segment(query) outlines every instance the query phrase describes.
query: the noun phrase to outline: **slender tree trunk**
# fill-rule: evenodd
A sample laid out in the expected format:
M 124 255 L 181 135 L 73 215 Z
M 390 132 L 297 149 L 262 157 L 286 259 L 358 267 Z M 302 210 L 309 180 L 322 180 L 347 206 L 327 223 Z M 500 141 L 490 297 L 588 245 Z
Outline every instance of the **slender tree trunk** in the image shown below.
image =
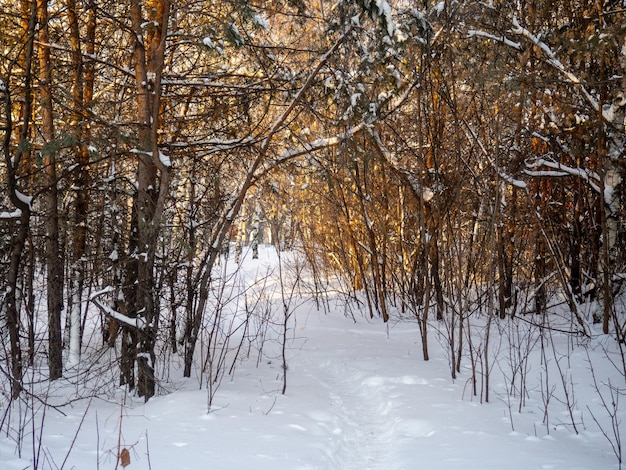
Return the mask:
M 535 238 L 534 280 L 535 287 L 534 292 L 534 297 L 535 313 L 543 316 L 546 312 L 547 302 L 546 286 L 545 288 L 546 276 L 546 247 L 541 232 L 538 232 Z M 535 209 L 538 211 L 541 209 Z
M 438 236 L 434 235 L 431 241 L 431 271 L 432 283 L 435 290 L 436 308 L 436 318 L 440 321 L 444 319 L 444 305 L 443 288 L 440 273 L 440 257 Z
M 18 168 L 27 151 L 24 147 L 19 146 L 14 156 L 11 151 L 11 140 L 13 129 L 13 111 L 10 84 L 0 78 L 0 91 L 3 95 L 5 126 L 3 143 L 3 154 L 6 168 L 8 197 L 18 212 L 17 229 L 11 240 L 11 251 L 6 284 L 5 308 L 6 312 L 6 325 L 9 333 L 10 351 L 10 369 L 11 391 L 12 398 L 17 398 L 22 389 L 22 353 L 20 341 L 20 322 L 17 301 L 18 282 L 20 274 L 21 261 L 26 241 L 30 231 L 30 218 L 31 212 L 30 199 L 18 190 Z M 37 11 L 37 5 L 36 0 L 21 2 L 23 32 L 26 47 L 20 59 L 24 74 L 24 99 L 22 103 L 21 114 L 22 121 L 19 138 L 20 142 L 26 140 L 29 134 L 32 108 L 32 80 L 31 67 L 34 49 L 34 33 L 36 29 Z
M 582 293 L 581 247 L 583 243 L 582 237 L 581 220 L 580 222 L 581 212 L 580 208 L 581 202 L 581 196 L 577 190 L 574 196 L 572 219 L 572 234 L 569 243 L 570 280 L 569 283 L 573 294 L 578 301 L 581 301 Z
M 601 180 L 600 185 L 600 220 L 601 238 L 600 253 L 598 257 L 598 270 L 601 277 L 602 323 L 603 333 L 608 334 L 611 318 L 613 314 L 612 269 L 611 250 L 616 240 L 617 225 L 614 219 L 616 214 L 612 208 L 613 202 L 606 199 L 607 194 L 606 189 L 607 184 L 612 186 L 617 182 L 619 177 L 613 163 L 607 153 L 607 138 L 603 113 L 603 106 L 607 99 L 607 71 L 605 53 L 602 49 L 598 60 L 600 65 L 599 69 L 600 89 L 598 107 L 597 144 L 598 160 L 600 167 Z M 602 4 L 598 1 L 598 16 L 601 25 L 604 21 Z M 619 336 L 622 332 L 614 332 Z
M 196 199 L 196 191 L 195 178 L 192 176 L 189 183 L 189 206 L 187 209 L 187 219 L 188 235 L 187 242 L 186 277 L 185 328 L 183 337 L 184 351 L 184 377 L 190 377 L 193 363 L 193 349 L 190 345 L 195 344 L 200 325 L 196 323 L 196 314 L 197 316 L 196 303 L 197 293 L 195 288 L 196 284 L 194 277 L 194 257 L 196 256 L 197 244 L 195 217 L 192 205 Z
M 89 157 L 88 143 L 90 139 L 90 133 L 87 121 L 87 109 L 93 96 L 94 77 L 93 72 L 93 62 L 89 67 L 85 67 L 83 60 L 81 39 L 76 0 L 68 0 L 66 11 L 70 28 L 70 36 L 73 78 L 72 91 L 73 109 L 72 126 L 75 130 L 77 144 L 74 149 L 76 166 L 74 180 L 75 195 L 74 206 L 74 224 L 73 243 L 72 247 L 69 314 L 67 321 L 70 327 L 68 365 L 76 365 L 80 358 L 82 339 L 82 305 L 85 280 L 85 259 L 87 255 L 87 242 L 89 198 L 89 175 L 88 171 Z M 94 6 L 92 2 L 87 13 L 87 34 L 86 49 L 89 54 L 93 54 L 94 50 L 96 19 Z
M 51 88 L 52 80 L 51 58 L 48 33 L 48 0 L 38 0 L 39 40 L 39 83 L 40 109 L 42 124 L 41 132 L 44 142 L 43 153 L 47 187 L 45 200 L 47 209 L 46 232 L 47 295 L 49 352 L 48 356 L 50 380 L 54 380 L 62 376 L 62 345 L 61 312 L 63 301 L 63 261 L 59 243 L 58 188 L 57 190 L 56 153 L 54 146 L 55 134 L 53 116 L 52 92 Z
M 499 317 L 503 320 L 506 316 L 510 295 L 510 284 L 507 279 L 508 269 L 508 260 L 505 237 L 505 229 L 501 224 L 497 228 L 497 248 L 498 280 L 498 285 Z
M 36 259 L 33 247 L 32 237 L 28 237 L 28 265 L 26 269 L 26 282 L 25 291 L 27 299 L 28 331 L 28 362 L 30 366 L 33 366 L 35 362 L 36 347 L 35 322 L 35 288 L 34 284 L 36 268 Z
M 354 171 L 360 206 L 369 245 L 370 257 L 370 261 L 372 273 L 375 303 L 378 310 L 382 316 L 384 322 L 389 321 L 389 315 L 387 308 L 385 289 L 381 272 L 381 256 L 379 252 L 378 246 L 371 219 L 366 206 L 366 195 L 363 191 L 362 184 L 366 184 L 362 180 L 357 164 Z
M 425 275 L 424 278 L 424 296 L 422 310 L 422 315 L 420 329 L 422 344 L 423 361 L 429 361 L 428 336 L 428 319 L 430 306 L 431 292 L 431 276 Z M 424 257 L 423 269 L 427 272 L 428 268 L 428 257 L 426 254 Z M 430 241 L 427 241 L 425 251 L 430 251 L 429 245 Z
M 24 242 L 29 232 L 30 210 L 22 208 L 22 213 L 19 222 L 18 230 L 12 241 L 11 255 L 11 259 L 9 267 L 7 283 L 7 291 L 5 301 L 7 320 L 7 326 L 9 333 L 11 360 L 11 383 L 12 397 L 16 399 L 22 389 L 22 354 L 20 342 L 20 329 L 19 314 L 16 295 L 19 273 L 20 262 L 25 244 Z

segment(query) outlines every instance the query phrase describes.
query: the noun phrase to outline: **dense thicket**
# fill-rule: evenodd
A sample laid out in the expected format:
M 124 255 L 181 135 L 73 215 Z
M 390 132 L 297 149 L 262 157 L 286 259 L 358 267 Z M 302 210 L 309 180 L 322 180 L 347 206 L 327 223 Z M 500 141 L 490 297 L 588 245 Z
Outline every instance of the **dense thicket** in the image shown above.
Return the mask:
M 626 279 L 626 217 L 624 212 L 626 76 L 626 17 L 622 1 L 502 1 L 428 2 L 344 1 L 70 0 L 62 2 L 4 0 L 0 2 L 0 74 L 2 149 L 0 200 L 0 329 L 5 347 L 2 370 L 15 398 L 21 393 L 26 372 L 45 355 L 51 381 L 81 362 L 87 314 L 98 311 L 103 344 L 119 349 L 119 381 L 148 399 L 156 393 L 157 353 L 165 350 L 181 356 L 188 377 L 196 363 L 196 344 L 213 319 L 209 303 L 215 265 L 225 248 L 261 242 L 303 249 L 320 291 L 330 275 L 337 275 L 350 295 L 384 320 L 409 311 L 421 325 L 424 357 L 428 358 L 427 333 L 429 314 L 442 321 L 449 333 L 453 375 L 460 366 L 470 315 L 478 311 L 492 318 L 547 313 L 551 305 L 563 301 L 571 315 L 571 332 L 587 335 L 594 320 L 623 342 L 623 307 L 614 303 Z

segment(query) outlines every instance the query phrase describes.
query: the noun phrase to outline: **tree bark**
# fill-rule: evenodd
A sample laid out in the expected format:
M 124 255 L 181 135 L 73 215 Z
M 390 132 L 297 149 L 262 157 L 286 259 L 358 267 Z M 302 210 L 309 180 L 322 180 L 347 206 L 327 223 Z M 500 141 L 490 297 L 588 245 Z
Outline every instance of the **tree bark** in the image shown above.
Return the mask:
M 87 121 L 87 108 L 92 100 L 94 83 L 93 66 L 86 68 L 83 62 L 82 44 L 78 19 L 76 0 L 68 0 L 66 12 L 70 29 L 71 58 L 73 78 L 72 89 L 72 126 L 75 130 L 76 144 L 74 149 L 75 159 L 77 166 L 74 176 L 75 199 L 74 204 L 74 228 L 71 261 L 71 268 L 69 312 L 67 319 L 69 327 L 69 343 L 68 366 L 76 365 L 80 359 L 82 339 L 81 323 L 82 319 L 82 296 L 85 280 L 85 272 L 84 265 L 87 252 L 87 241 L 89 198 L 89 174 L 88 170 L 89 158 L 88 143 L 90 139 L 90 133 Z M 95 39 L 95 9 L 92 2 L 89 6 L 87 21 L 87 54 L 93 54 Z
M 169 188 L 169 166 L 162 161 L 158 145 L 158 132 L 160 125 L 161 76 L 164 64 L 164 56 L 170 7 L 170 0 L 146 0 L 145 11 L 148 21 L 144 21 L 140 0 L 131 0 L 130 13 L 132 29 L 136 37 L 133 61 L 136 83 L 137 121 L 137 190 L 134 200 L 136 219 L 136 230 L 130 235 L 136 239 L 137 251 L 129 254 L 136 259 L 137 270 L 129 271 L 134 275 L 126 280 L 127 285 L 135 286 L 137 293 L 133 303 L 127 303 L 129 317 L 142 315 L 146 327 L 137 331 L 138 336 L 136 360 L 137 364 L 137 392 L 147 400 L 155 394 L 156 383 L 154 373 L 156 331 L 158 326 L 158 313 L 155 307 L 155 289 L 154 265 L 157 241 L 160 231 L 165 199 Z
M 0 80 L 1 85 L 0 90 L 3 95 L 5 119 L 6 123 L 4 131 L 3 148 L 7 179 L 7 188 L 9 199 L 18 212 L 17 230 L 12 237 L 5 301 L 6 315 L 6 323 L 9 335 L 10 349 L 10 367 L 11 395 L 13 399 L 18 397 L 22 389 L 22 354 L 20 342 L 20 324 L 17 297 L 18 284 L 22 256 L 30 229 L 30 220 L 31 210 L 30 201 L 18 188 L 18 170 L 20 163 L 28 150 L 23 145 L 19 145 L 14 156 L 11 151 L 11 141 L 13 129 L 12 117 L 13 113 L 10 83 Z M 32 61 L 34 49 L 34 33 L 36 28 L 37 12 L 37 5 L 36 0 L 30 2 L 24 1 L 20 4 L 23 15 L 22 22 L 24 29 L 23 34 L 26 46 L 23 53 L 19 58 L 24 71 L 24 88 L 21 114 L 22 122 L 19 137 L 20 142 L 25 142 L 29 134 L 32 109 Z
M 55 136 L 52 97 L 52 70 L 48 31 L 48 0 L 38 0 L 39 42 L 38 48 L 39 58 L 39 88 L 40 110 L 42 122 L 41 133 L 44 140 L 43 153 L 47 188 L 45 197 L 47 213 L 46 228 L 47 301 L 48 315 L 48 331 L 49 349 L 48 356 L 50 381 L 62 377 L 62 346 L 61 313 L 63 301 L 63 264 L 62 255 L 59 248 L 59 231 L 58 198 L 56 163 L 56 151 L 54 143 Z

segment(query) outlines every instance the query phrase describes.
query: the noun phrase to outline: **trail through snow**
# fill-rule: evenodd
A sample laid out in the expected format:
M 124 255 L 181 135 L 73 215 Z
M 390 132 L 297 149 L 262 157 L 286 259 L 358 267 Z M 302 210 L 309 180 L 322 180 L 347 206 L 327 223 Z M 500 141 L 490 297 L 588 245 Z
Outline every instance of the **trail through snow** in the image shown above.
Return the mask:
M 397 364 L 410 364 L 418 359 L 409 354 L 399 355 L 397 350 L 389 357 L 387 349 L 394 346 L 387 336 L 384 326 L 379 325 L 373 330 L 357 325 L 347 326 L 349 320 L 343 318 L 343 328 L 329 327 L 310 335 L 308 344 L 294 360 L 294 370 L 307 371 L 306 377 L 294 380 L 306 382 L 303 388 L 316 391 L 318 403 L 325 404 L 325 409 L 311 411 L 308 415 L 327 431 L 330 438 L 325 450 L 329 469 L 407 469 L 412 467 L 400 463 L 397 458 L 400 446 L 409 442 L 413 449 L 428 445 L 428 439 L 435 434 L 434 426 L 426 419 L 418 419 L 410 413 L 411 408 L 406 406 L 406 396 L 414 394 L 419 401 L 420 392 L 432 389 L 431 380 L 417 375 L 406 374 L 407 370 L 414 372 L 417 361 L 407 369 L 398 370 Z M 327 349 L 331 344 L 336 346 L 335 352 Z M 334 324 L 335 320 L 327 319 L 329 324 Z
M 343 468 L 359 470 L 366 468 L 374 470 L 383 468 L 393 452 L 393 443 L 391 438 L 394 409 L 392 401 L 386 399 L 380 386 L 368 384 L 368 381 L 363 379 L 363 373 L 346 364 L 335 361 L 325 361 L 319 369 L 320 380 L 327 389 L 331 400 L 331 409 L 338 418 L 337 428 L 335 432 L 340 443 L 337 459 Z

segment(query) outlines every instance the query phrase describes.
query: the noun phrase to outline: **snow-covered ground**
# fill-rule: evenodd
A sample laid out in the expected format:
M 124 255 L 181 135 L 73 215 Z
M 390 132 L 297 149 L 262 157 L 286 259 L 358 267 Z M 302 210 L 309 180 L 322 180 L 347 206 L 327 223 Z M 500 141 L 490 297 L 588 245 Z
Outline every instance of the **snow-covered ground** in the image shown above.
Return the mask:
M 492 469 L 615 469 L 619 467 L 611 445 L 593 419 L 591 411 L 611 437 L 611 421 L 591 380 L 590 359 L 600 388 L 612 409 L 607 380 L 624 390 L 624 379 L 604 356 L 612 341 L 600 338 L 591 341 L 586 350 L 562 336 L 552 336 L 559 352 L 542 354 L 536 345 L 524 365 L 528 375 L 525 405 L 519 412 L 519 399 L 506 393 L 518 379 L 505 381 L 524 346 L 509 347 L 507 342 L 519 328 L 494 327 L 491 402 L 480 404 L 480 397 L 473 396 L 469 370 L 464 369 L 456 380 L 452 380 L 444 343 L 433 328 L 430 339 L 431 361 L 422 361 L 419 327 L 411 320 L 384 322 L 358 317 L 357 322 L 329 295 L 330 312 L 315 309 L 315 302 L 298 300 L 288 323 L 286 395 L 281 394 L 283 374 L 279 341 L 269 338 L 259 362 L 256 350 L 219 384 L 208 413 L 208 393 L 200 377 L 179 379 L 179 358 L 170 357 L 169 381 L 164 379 L 162 393 L 147 403 L 115 387 L 116 375 L 108 368 L 97 373 L 88 387 L 100 386 L 105 393 L 101 397 L 80 400 L 43 412 L 36 400 L 37 414 L 24 413 L 21 459 L 16 453 L 16 434 L 0 436 L 0 469 L 33 468 L 33 456 L 38 456 L 38 469 L 122 469 L 117 459 L 121 449 L 129 449 L 130 469 L 176 470 L 191 469 Z M 274 250 L 262 249 L 260 260 L 245 259 L 244 266 L 250 280 L 278 262 Z M 81 385 L 58 385 L 49 389 L 49 401 L 63 403 L 68 396 L 79 394 Z M 13 411 L 13 429 L 19 428 L 18 411 Z M 281 328 L 272 328 L 275 339 Z

